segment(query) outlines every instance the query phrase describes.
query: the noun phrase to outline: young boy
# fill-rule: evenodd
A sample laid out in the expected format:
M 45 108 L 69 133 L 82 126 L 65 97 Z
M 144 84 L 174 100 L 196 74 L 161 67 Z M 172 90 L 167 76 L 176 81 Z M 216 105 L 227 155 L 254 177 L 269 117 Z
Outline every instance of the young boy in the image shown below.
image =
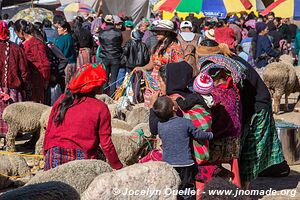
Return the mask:
M 191 147 L 191 138 L 193 137 L 197 139 L 206 140 L 210 140 L 213 138 L 213 134 L 210 132 L 205 132 L 201 130 L 196 128 L 190 120 L 176 116 L 176 112 L 178 108 L 168 96 L 160 96 L 156 101 L 153 107 L 154 111 L 161 121 L 158 124 L 158 134 L 162 141 L 163 160 L 173 166 L 178 173 L 182 181 L 179 190 L 184 190 L 188 188 L 192 190 L 195 189 L 193 184 L 196 171 L 195 163 L 192 158 Z

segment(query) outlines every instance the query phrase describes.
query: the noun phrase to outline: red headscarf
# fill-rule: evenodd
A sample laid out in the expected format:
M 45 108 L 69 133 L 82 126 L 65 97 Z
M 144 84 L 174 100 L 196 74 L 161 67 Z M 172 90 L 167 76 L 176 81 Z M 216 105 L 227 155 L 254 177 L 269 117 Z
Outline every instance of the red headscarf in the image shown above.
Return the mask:
M 9 35 L 10 31 L 9 31 L 7 23 L 5 21 L 1 20 L 0 23 L 0 40 L 5 41 L 9 39 Z
M 91 92 L 94 88 L 99 87 L 104 85 L 107 80 L 106 75 L 105 69 L 103 68 L 102 64 L 91 64 L 87 63 L 89 64 L 85 64 L 78 69 L 75 73 L 75 75 L 68 86 L 72 93 L 87 93 Z

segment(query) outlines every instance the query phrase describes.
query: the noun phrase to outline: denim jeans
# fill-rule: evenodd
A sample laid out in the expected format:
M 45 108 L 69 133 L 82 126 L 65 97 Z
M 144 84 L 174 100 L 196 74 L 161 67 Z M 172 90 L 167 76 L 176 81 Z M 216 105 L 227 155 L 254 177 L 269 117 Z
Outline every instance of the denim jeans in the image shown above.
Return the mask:
M 125 78 L 126 73 L 127 71 L 126 67 L 123 67 L 123 66 L 119 68 L 118 77 L 117 75 L 117 79 L 118 83 L 117 81 L 117 87 L 120 87 L 122 84 Z

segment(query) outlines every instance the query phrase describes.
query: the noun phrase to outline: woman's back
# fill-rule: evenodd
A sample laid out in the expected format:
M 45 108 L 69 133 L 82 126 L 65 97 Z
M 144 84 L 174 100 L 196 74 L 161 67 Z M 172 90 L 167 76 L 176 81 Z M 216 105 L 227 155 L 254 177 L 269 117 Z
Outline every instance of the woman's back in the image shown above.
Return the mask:
M 48 142 L 44 144 L 44 149 L 52 148 L 54 146 L 58 144 L 64 148 L 78 149 L 82 149 L 88 158 L 95 158 L 97 146 L 99 143 L 99 134 L 111 134 L 110 113 L 106 104 L 101 101 L 91 97 L 84 97 L 78 102 L 74 102 L 73 106 L 68 109 L 66 113 L 63 121 L 61 125 L 57 126 L 55 125 L 53 120 L 54 110 L 57 108 L 58 104 L 64 96 L 61 96 L 54 105 L 51 112 L 46 133 L 45 140 Z

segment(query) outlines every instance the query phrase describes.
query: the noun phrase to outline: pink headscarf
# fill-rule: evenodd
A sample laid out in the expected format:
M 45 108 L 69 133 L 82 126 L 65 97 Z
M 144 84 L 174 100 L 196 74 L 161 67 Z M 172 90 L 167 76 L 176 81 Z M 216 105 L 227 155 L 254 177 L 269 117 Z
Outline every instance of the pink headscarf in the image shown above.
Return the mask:
M 9 37 L 10 31 L 9 31 L 7 23 L 3 20 L 1 20 L 0 23 L 0 40 L 5 41 L 9 39 Z

